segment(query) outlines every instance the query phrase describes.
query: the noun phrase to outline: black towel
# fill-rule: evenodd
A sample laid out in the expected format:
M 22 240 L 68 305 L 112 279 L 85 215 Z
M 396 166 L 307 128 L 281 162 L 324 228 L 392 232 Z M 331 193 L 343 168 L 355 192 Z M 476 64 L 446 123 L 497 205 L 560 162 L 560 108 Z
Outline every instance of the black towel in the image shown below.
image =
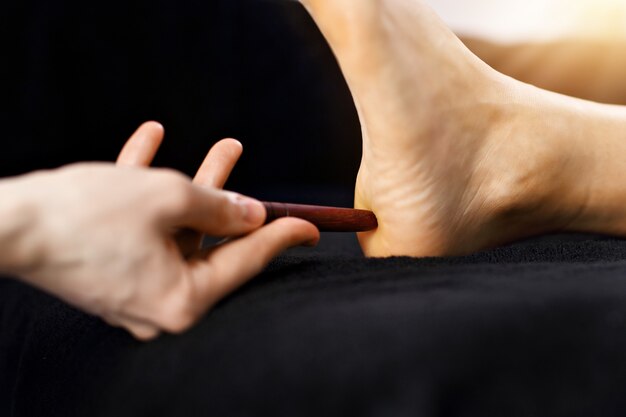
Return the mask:
M 12 281 L 0 281 L 0 341 L 2 348 L 0 375 L 0 415 L 15 416 L 344 416 L 621 416 L 626 407 L 626 242 L 610 238 L 570 235 L 534 239 L 467 257 L 443 259 L 362 259 L 352 235 L 326 235 L 317 249 L 296 249 L 275 260 L 264 273 L 221 303 L 189 332 L 178 336 L 166 336 L 147 344 L 134 341 L 130 336 L 41 293 Z

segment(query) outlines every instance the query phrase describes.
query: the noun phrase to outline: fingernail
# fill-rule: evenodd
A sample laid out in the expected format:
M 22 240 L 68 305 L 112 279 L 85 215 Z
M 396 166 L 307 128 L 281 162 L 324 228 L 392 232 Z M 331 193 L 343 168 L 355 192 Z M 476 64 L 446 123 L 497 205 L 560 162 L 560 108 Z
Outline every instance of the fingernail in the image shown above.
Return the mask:
M 242 207 L 244 220 L 252 224 L 256 224 L 261 225 L 265 220 L 266 216 L 266 212 L 265 208 L 263 204 L 257 200 L 241 196 L 237 196 L 237 203 Z

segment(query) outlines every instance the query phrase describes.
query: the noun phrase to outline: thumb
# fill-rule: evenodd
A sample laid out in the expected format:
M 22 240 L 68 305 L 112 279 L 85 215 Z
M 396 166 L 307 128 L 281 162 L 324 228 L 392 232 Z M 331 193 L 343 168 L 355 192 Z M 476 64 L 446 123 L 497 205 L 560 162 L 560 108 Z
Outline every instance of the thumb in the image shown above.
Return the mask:
M 320 237 L 319 232 L 315 226 L 303 220 L 294 218 L 284 218 L 275 221 L 257 230 L 245 237 L 219 246 L 210 252 L 207 262 L 197 262 L 192 267 L 192 276 L 202 304 L 208 306 L 216 302 L 243 284 L 262 271 L 271 260 L 285 250 L 296 245 L 316 245 Z

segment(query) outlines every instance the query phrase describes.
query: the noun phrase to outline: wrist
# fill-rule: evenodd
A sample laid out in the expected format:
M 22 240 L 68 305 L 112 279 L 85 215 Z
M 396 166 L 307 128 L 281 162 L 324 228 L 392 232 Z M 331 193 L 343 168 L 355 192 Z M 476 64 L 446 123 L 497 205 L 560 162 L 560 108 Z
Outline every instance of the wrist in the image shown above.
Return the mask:
M 23 177 L 0 180 L 0 273 L 20 276 L 37 266 L 39 257 L 37 248 L 36 223 L 38 208 L 27 196 L 28 185 Z

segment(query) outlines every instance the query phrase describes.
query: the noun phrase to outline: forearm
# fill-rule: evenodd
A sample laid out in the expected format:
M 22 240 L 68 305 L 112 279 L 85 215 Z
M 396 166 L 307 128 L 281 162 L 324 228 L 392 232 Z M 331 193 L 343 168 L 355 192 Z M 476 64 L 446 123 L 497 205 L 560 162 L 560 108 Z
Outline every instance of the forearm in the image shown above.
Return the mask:
M 28 202 L 26 195 L 27 188 L 23 178 L 0 179 L 0 273 L 17 275 L 26 271 L 37 263 L 37 253 L 34 234 L 36 211 L 34 206 Z

